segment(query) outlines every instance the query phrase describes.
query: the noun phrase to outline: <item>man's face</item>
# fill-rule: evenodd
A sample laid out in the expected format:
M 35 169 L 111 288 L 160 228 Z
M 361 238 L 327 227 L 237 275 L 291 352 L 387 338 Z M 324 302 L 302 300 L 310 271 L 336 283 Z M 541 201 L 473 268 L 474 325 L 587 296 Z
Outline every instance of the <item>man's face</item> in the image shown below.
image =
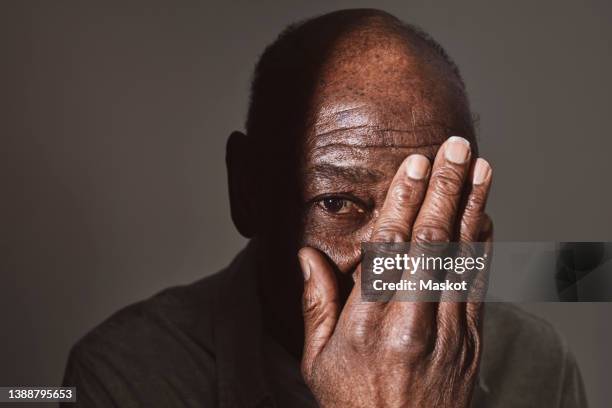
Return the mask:
M 461 126 L 457 123 L 457 104 L 465 104 L 450 81 L 436 81 L 441 75 L 423 63 L 402 44 L 396 47 L 372 48 L 359 54 L 347 55 L 343 51 L 322 70 L 321 88 L 317 90 L 313 105 L 311 127 L 306 131 L 302 148 L 303 162 L 299 173 L 305 210 L 302 244 L 320 249 L 325 252 L 343 273 L 350 273 L 358 263 L 360 255 L 360 243 L 369 239 L 372 227 L 385 198 L 389 185 L 401 162 L 411 153 L 422 153 L 432 161 L 439 146 Z

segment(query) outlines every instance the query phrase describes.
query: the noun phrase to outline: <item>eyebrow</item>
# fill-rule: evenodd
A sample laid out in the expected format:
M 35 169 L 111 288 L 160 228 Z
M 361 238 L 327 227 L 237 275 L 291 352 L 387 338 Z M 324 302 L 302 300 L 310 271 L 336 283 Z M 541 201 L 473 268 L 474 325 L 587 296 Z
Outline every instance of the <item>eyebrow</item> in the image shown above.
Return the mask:
M 356 183 L 371 182 L 376 182 L 384 178 L 384 174 L 379 171 L 363 167 L 356 167 L 338 166 L 331 164 L 317 164 L 310 168 L 307 172 L 309 176 L 316 178 L 322 177 L 330 179 L 337 178 L 342 178 L 348 181 Z

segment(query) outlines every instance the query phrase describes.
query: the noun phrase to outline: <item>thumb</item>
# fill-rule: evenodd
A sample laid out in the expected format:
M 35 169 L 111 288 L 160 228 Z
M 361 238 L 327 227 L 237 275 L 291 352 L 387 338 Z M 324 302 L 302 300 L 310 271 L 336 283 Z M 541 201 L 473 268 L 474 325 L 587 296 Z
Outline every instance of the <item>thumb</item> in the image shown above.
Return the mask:
M 333 269 L 322 253 L 313 248 L 305 247 L 300 250 L 298 255 L 304 278 L 304 290 L 302 304 L 305 329 L 305 341 L 302 362 L 303 375 L 309 379 L 314 361 L 323 349 L 332 335 L 338 319 L 339 309 L 337 284 Z

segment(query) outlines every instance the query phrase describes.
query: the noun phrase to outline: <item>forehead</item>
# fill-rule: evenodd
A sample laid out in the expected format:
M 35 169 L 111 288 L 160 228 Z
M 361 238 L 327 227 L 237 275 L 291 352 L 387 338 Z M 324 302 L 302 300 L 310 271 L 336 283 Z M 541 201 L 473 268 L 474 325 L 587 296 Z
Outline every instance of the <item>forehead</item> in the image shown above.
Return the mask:
M 349 147 L 362 147 L 417 148 L 440 144 L 448 137 L 447 133 L 450 129 L 443 120 L 438 120 L 434 115 L 430 115 L 421 108 L 410 103 L 406 103 L 403 107 L 399 105 L 389 106 L 385 103 L 357 101 L 347 103 L 337 102 L 321 106 L 314 118 L 313 125 L 307 135 L 307 146 L 313 150 L 338 145 Z
M 375 91 L 372 95 L 366 93 L 348 98 L 344 92 L 325 92 L 326 96 L 320 99 L 306 135 L 304 149 L 306 164 L 331 163 L 337 166 L 351 166 L 384 167 L 391 171 L 409 154 L 417 152 L 428 155 L 432 160 L 437 149 L 453 132 L 452 116 L 446 113 L 447 108 L 443 105 L 438 107 L 419 92 L 394 92 L 390 89 L 388 97 L 380 97 Z
M 353 103 L 339 103 L 326 105 L 316 114 L 316 119 L 307 139 L 305 151 L 305 164 L 307 168 L 326 169 L 325 173 L 329 173 L 327 165 L 337 169 L 354 167 L 368 169 L 382 177 L 392 175 L 403 159 L 408 155 L 416 152 L 424 154 L 432 159 L 437 149 L 448 136 L 448 131 L 443 125 L 433 122 L 429 122 L 419 118 L 416 112 L 389 111 L 382 105 L 354 101 Z
M 395 39 L 384 42 L 376 41 L 365 35 L 366 40 L 340 41 L 321 68 L 318 84 L 313 95 L 309 114 L 310 118 L 305 140 L 307 150 L 315 150 L 334 145 L 361 147 L 418 148 L 441 144 L 453 129 L 461 127 L 458 118 L 457 107 L 465 104 L 455 82 L 439 65 L 439 61 L 428 57 L 423 51 L 415 48 L 403 39 Z

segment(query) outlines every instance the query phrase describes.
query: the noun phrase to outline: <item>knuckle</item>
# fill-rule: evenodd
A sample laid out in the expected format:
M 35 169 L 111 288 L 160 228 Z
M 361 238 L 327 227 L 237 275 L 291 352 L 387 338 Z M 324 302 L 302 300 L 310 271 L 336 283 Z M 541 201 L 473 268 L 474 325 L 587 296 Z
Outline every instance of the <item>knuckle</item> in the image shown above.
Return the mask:
M 427 319 L 423 319 L 413 316 L 408 320 L 404 320 L 402 324 L 397 324 L 389 315 L 387 318 L 384 340 L 382 345 L 386 353 L 392 355 L 399 355 L 408 360 L 413 361 L 418 361 L 428 355 L 434 350 L 435 340 L 434 326 Z
M 353 330 L 348 334 L 348 339 L 353 348 L 359 350 L 367 349 L 370 344 L 369 337 L 365 331 L 361 330 Z
M 367 326 L 363 324 L 355 324 L 350 329 L 347 334 L 347 339 L 352 348 L 360 354 L 372 351 L 374 348 L 375 338 L 372 334 Z
M 485 199 L 484 195 L 478 192 L 475 192 L 469 196 L 465 207 L 465 211 L 469 213 L 476 213 L 481 211 L 485 204 Z
M 401 333 L 403 334 L 398 334 L 388 337 L 383 346 L 387 353 L 394 355 L 400 355 L 410 360 L 418 360 L 427 356 L 432 350 L 431 342 L 428 335 L 410 333 Z
M 309 308 L 304 310 L 304 317 L 308 319 L 310 323 L 313 327 L 318 327 L 328 320 L 330 316 L 333 316 L 334 312 L 334 307 L 331 303 L 327 303 L 321 304 L 322 303 L 317 303 L 313 305 L 310 305 Z
M 311 320 L 323 315 L 322 310 L 324 307 L 322 300 L 318 294 L 318 291 L 312 290 L 307 290 L 304 294 L 302 304 L 302 309 L 304 317 Z
M 418 190 L 413 185 L 401 183 L 396 185 L 392 186 L 388 194 L 389 198 L 398 206 L 405 208 L 413 208 L 419 205 L 419 199 L 418 201 L 419 194 Z
M 463 187 L 463 179 L 464 181 L 463 173 L 458 169 L 452 166 L 443 166 L 435 172 L 432 182 L 435 192 L 443 196 L 450 196 L 454 197 L 460 195 Z
M 459 241 L 463 244 L 456 249 L 457 256 L 468 256 L 477 252 L 468 247 L 468 245 L 478 241 L 478 231 L 479 233 L 478 225 L 473 222 L 462 220 L 460 225 L 459 232 Z
M 390 220 L 384 220 L 380 222 L 378 227 L 374 236 L 374 241 L 387 242 L 403 242 L 408 232 L 408 226 L 402 223 L 398 220 Z
M 450 238 L 450 231 L 449 227 L 441 224 L 441 223 L 431 220 L 422 223 L 415 227 L 413 234 L 413 239 L 416 244 L 441 243 L 449 242 Z

